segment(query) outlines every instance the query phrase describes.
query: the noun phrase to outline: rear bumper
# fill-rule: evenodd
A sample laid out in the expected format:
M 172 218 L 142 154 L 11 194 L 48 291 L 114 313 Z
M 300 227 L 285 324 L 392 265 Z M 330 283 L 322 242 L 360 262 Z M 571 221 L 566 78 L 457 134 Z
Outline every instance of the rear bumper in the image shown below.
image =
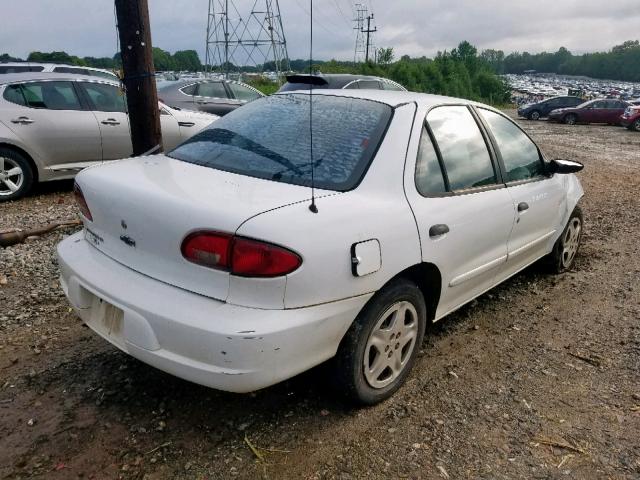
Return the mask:
M 163 371 L 196 383 L 222 390 L 237 392 L 248 392 L 272 385 L 304 371 L 334 356 L 340 341 L 360 310 L 372 295 L 367 295 L 311 307 L 288 310 L 263 310 L 232 305 L 180 289 L 138 273 L 106 256 L 90 245 L 80 232 L 61 242 L 58 247 L 62 286 L 76 312 L 90 328 L 128 354 Z M 103 312 L 105 302 L 120 309 L 121 326 L 106 329 Z

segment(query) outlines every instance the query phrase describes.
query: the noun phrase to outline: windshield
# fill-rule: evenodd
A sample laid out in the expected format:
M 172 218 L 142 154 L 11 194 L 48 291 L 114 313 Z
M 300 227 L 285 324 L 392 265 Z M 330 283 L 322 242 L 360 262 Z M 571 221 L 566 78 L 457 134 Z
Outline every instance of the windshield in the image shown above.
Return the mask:
M 267 97 L 252 102 L 228 114 L 175 149 L 168 156 L 191 163 L 244 175 L 298 185 L 311 186 L 311 174 L 309 106 L 309 94 L 287 94 Z M 313 159 L 315 186 L 327 190 L 345 191 L 353 189 L 360 181 L 367 169 L 388 125 L 392 111 L 388 105 L 368 100 L 334 96 L 318 95 L 313 97 Z

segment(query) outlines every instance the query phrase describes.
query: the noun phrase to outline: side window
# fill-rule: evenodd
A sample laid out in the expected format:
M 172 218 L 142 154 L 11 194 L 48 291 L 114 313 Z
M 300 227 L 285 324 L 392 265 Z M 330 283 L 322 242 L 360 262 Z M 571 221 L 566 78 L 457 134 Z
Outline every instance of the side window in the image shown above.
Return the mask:
M 510 182 L 530 179 L 544 175 L 544 166 L 537 147 L 514 123 L 501 115 L 491 111 L 483 109 L 478 110 L 489 126 L 492 131 L 501 154 L 506 171 L 506 181 Z
M 22 106 L 26 106 L 26 102 L 21 90 L 21 85 L 10 85 L 6 87 L 3 96 L 3 98 L 9 102 Z
M 602 100 L 601 101 L 597 101 L 591 104 L 591 108 L 598 109 L 602 109 L 607 108 L 606 101 Z
M 388 81 L 382 80 L 381 82 L 383 90 L 399 91 L 403 91 L 403 88 L 396 84 Z
M 446 187 L 441 169 L 434 146 L 428 133 L 425 127 L 423 127 L 420 141 L 416 166 L 415 179 L 416 187 L 419 193 L 425 196 L 446 192 Z
M 44 67 L 40 66 L 4 66 L 0 65 L 0 74 L 12 73 L 35 72 L 40 72 L 44 70 Z
M 224 98 L 228 98 L 226 90 L 222 82 L 207 82 L 198 84 L 197 95 L 203 97 Z
M 231 82 L 229 86 L 235 98 L 239 100 L 250 101 L 260 98 L 260 95 L 252 89 L 245 86 L 237 83 Z
M 35 82 L 31 83 L 26 83 L 22 85 L 22 92 L 28 106 L 32 108 L 40 108 L 54 110 L 82 110 L 80 102 L 71 83 L 69 82 Z
M 433 109 L 427 116 L 427 121 L 434 135 L 435 140 L 440 150 L 449 181 L 451 190 L 459 190 L 484 186 L 497 183 L 496 176 L 486 143 L 475 120 L 466 106 L 444 106 Z
M 89 74 L 88 70 L 82 68 L 68 67 L 55 67 L 52 72 L 63 73 L 74 74 L 85 75 L 89 75 Z
M 359 83 L 359 88 L 362 89 L 373 89 L 378 90 L 382 89 L 380 82 L 376 80 L 361 80 L 357 83 Z
M 359 81 L 355 81 L 351 83 L 346 85 L 343 89 L 359 89 Z
M 196 92 L 198 85 L 196 84 L 192 84 L 194 85 L 189 85 L 180 89 L 181 92 L 187 95 L 192 96 L 196 94 Z
M 127 112 L 124 92 L 119 88 L 113 85 L 97 83 L 83 82 L 82 85 L 90 99 L 92 104 L 92 108 L 96 111 L 111 112 Z

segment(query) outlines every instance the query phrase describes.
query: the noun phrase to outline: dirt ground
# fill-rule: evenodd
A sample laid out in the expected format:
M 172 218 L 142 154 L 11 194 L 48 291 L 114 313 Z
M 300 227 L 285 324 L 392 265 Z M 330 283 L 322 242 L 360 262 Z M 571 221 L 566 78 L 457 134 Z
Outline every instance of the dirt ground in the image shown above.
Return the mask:
M 461 479 L 640 479 L 640 154 L 640 135 L 617 127 L 552 125 L 545 122 L 522 122 L 550 157 L 576 159 L 587 166 L 579 175 L 587 193 L 582 202 L 586 220 L 584 242 L 573 272 L 550 277 L 534 266 L 465 307 L 436 326 L 424 344 L 410 381 L 391 399 L 370 409 L 347 408 L 326 385 L 323 367 L 262 391 L 247 396 L 218 392 L 174 378 L 128 357 L 86 329 L 70 310 L 60 290 L 54 247 L 72 228 L 0 251 L 0 478 L 77 479 L 219 479 L 234 478 L 307 479 Z M 0 205 L 0 228 L 29 227 L 76 216 L 68 181 L 42 187 L 33 196 L 14 203 Z

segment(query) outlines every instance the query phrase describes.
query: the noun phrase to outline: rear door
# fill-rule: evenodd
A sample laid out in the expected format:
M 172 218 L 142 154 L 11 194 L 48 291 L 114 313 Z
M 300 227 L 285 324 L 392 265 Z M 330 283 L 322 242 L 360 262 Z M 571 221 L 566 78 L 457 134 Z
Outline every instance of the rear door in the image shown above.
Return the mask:
M 100 133 L 95 117 L 83 105 L 72 82 L 62 81 L 40 81 L 9 85 L 2 94 L 9 108 L 0 110 L 0 120 L 20 138 L 42 162 L 44 168 L 55 171 L 79 168 L 101 160 L 101 144 Z
M 507 260 L 507 243 L 514 221 L 514 209 L 512 200 L 501 179 L 487 140 L 468 106 L 438 106 L 428 113 L 421 134 L 415 172 L 408 172 L 405 182 L 405 190 L 417 222 L 422 250 L 423 261 L 436 264 L 442 274 L 441 296 L 436 317 L 440 318 L 493 286 L 496 272 Z
M 102 140 L 102 157 L 104 161 L 130 157 L 133 151 L 128 116 L 126 106 L 126 100 L 124 91 L 115 85 L 101 82 L 78 82 L 87 97 L 99 126 Z
M 508 241 L 508 261 L 500 271 L 501 277 L 507 277 L 520 270 L 550 251 L 552 245 L 559 232 L 566 208 L 566 194 L 561 182 L 555 177 L 546 177 L 544 162 L 539 150 L 532 140 L 513 122 L 504 115 L 482 108 L 477 108 L 477 112 L 484 121 L 496 147 L 496 151 L 503 173 L 503 177 L 513 202 L 513 207 L 516 213 L 515 222 Z

